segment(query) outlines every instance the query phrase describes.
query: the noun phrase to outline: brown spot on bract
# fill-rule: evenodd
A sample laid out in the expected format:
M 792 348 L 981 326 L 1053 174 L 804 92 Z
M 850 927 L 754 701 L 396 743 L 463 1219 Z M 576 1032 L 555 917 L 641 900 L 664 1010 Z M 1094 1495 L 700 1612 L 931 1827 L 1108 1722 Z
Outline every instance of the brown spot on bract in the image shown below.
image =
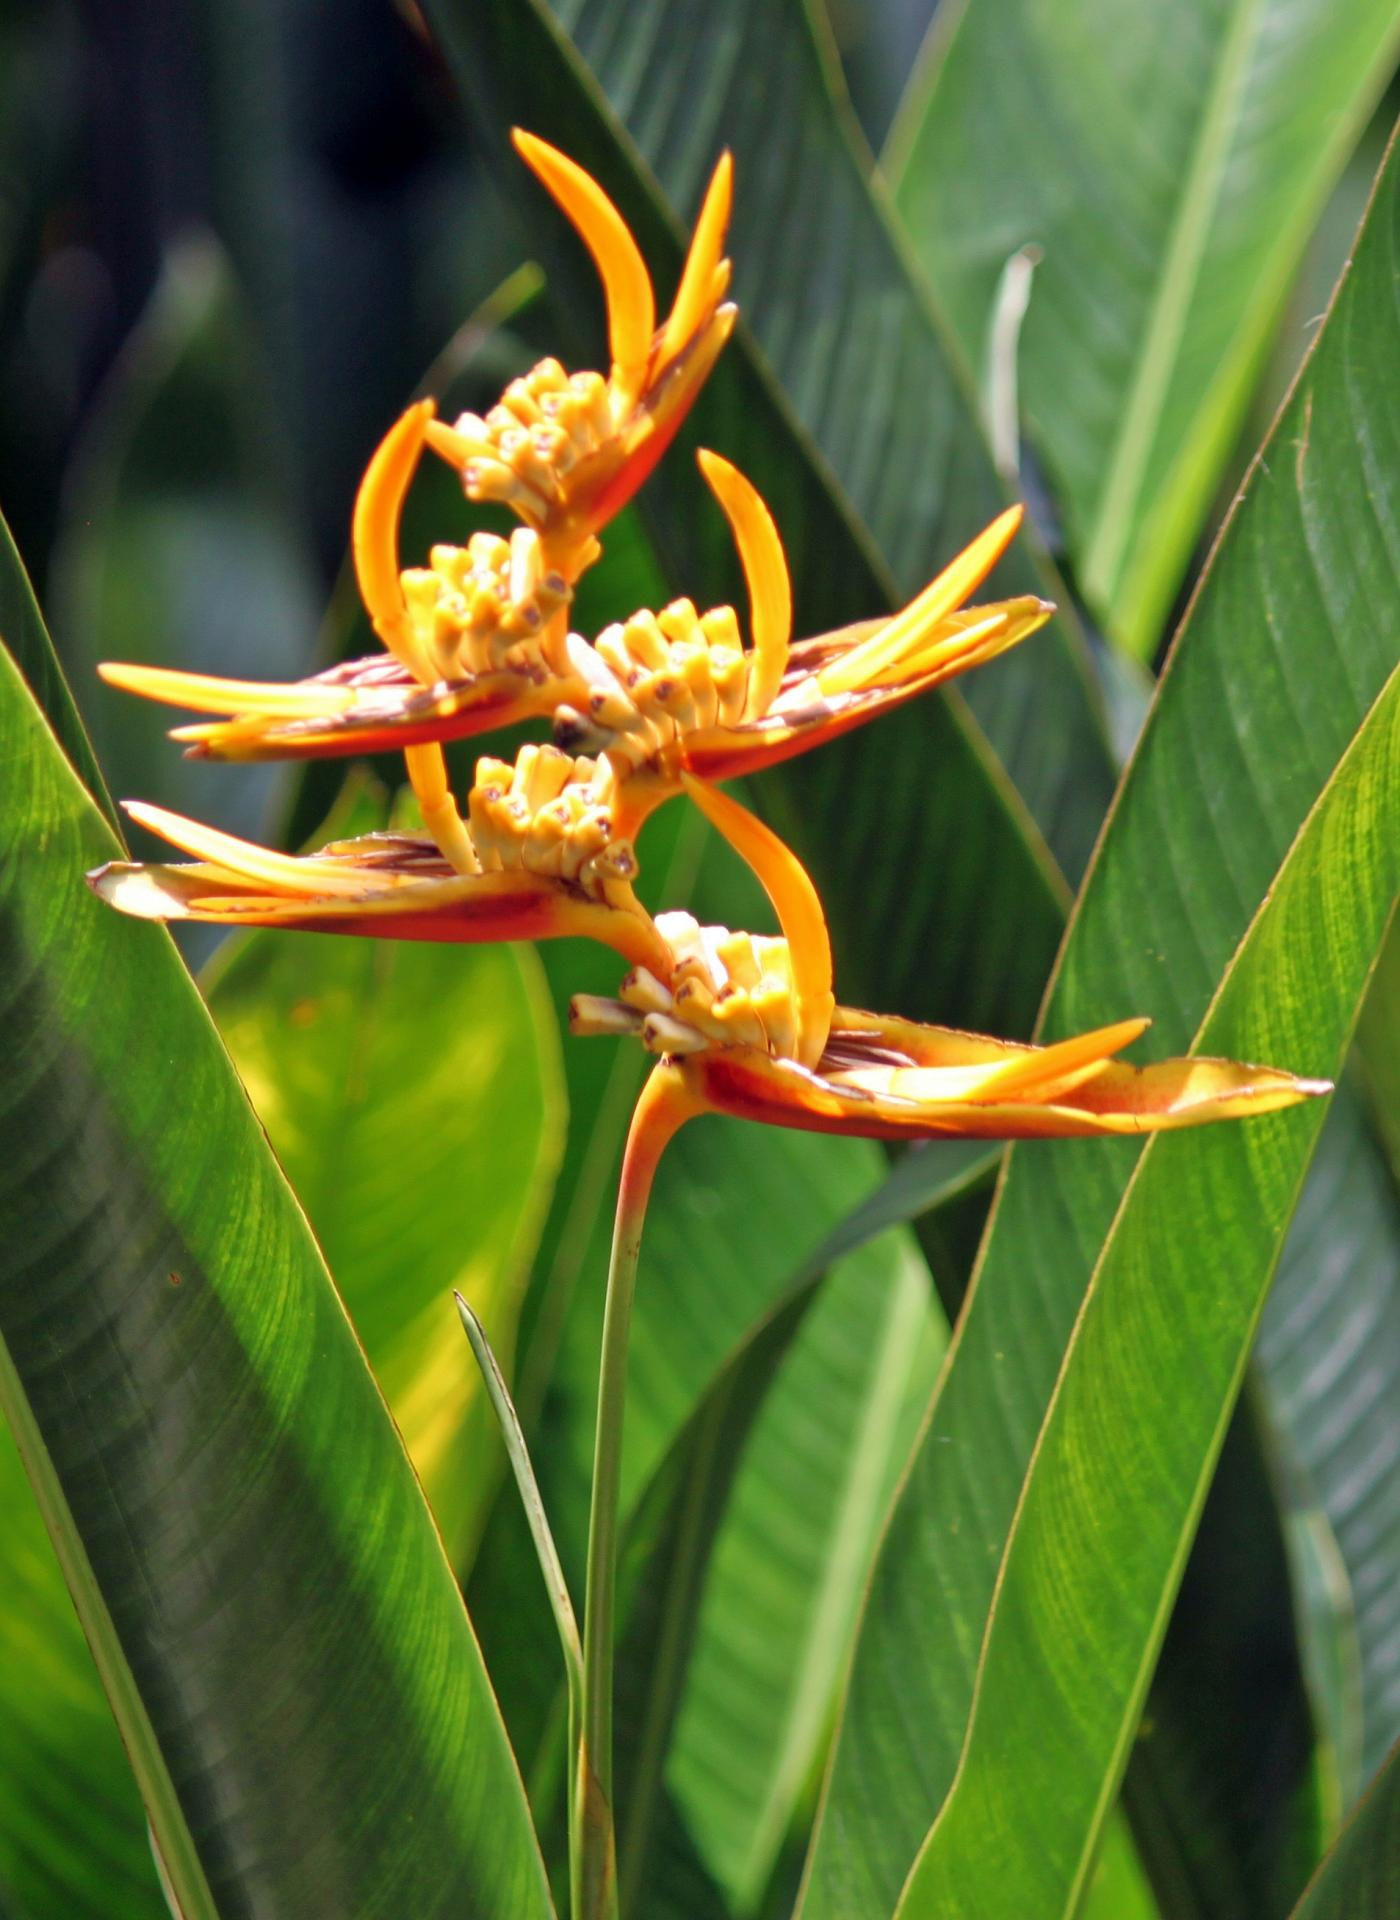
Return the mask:
M 294 1003 L 288 1012 L 291 1023 L 299 1027 L 306 1027 L 314 1023 L 319 1013 L 319 1005 L 314 999 L 304 999 Z
M 182 1277 L 178 1272 L 172 1270 L 168 1276 L 169 1284 L 175 1287 L 178 1287 L 183 1284 Z

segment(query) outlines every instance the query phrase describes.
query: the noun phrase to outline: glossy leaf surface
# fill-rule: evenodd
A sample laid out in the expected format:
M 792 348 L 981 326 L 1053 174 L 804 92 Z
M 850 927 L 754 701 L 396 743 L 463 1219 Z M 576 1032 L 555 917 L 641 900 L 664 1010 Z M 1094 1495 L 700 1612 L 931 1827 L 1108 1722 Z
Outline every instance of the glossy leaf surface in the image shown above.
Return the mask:
M 1400 409 L 1385 372 L 1395 331 L 1396 165 L 1382 174 L 1350 277 L 1246 490 L 1175 652 L 1068 937 L 1042 1030 L 1050 1039 L 1129 1012 L 1154 1015 L 1153 1051 L 1185 1048 L 1201 1026 L 1225 970 L 1278 875 L 1294 838 L 1380 695 L 1400 653 L 1396 584 L 1400 558 Z M 971 1704 L 974 1673 L 998 1569 L 1036 1439 L 1090 1278 L 1137 1164 L 1133 1146 L 1014 1148 L 952 1363 L 885 1551 L 855 1672 L 808 1895 L 810 1914 L 841 1912 L 842 1900 L 893 1905 L 916 1850 L 953 1781 Z M 1321 1035 L 1345 999 L 1317 990 L 1317 1048 L 1336 1064 Z M 1346 907 L 1364 915 L 1379 876 L 1358 872 L 1349 851 L 1346 868 L 1362 891 Z M 1201 1137 L 1203 1154 L 1247 1153 L 1228 1131 Z M 935 1653 L 891 1666 L 893 1649 L 911 1638 Z M 1239 1130 L 1263 1141 L 1292 1119 Z M 1204 1178 L 1183 1158 L 1181 1179 Z M 1287 1211 L 1287 1187 L 1271 1203 Z
M 148 1845 L 145 1819 L 132 1772 L 11 1432 L 0 1422 L 0 1500 L 6 1520 L 0 1554 L 0 1748 L 0 1886 L 25 1915 L 62 1914 L 74 1920 L 108 1920 L 114 1912 L 132 1920 L 167 1920 Z
M 1329 1855 L 1295 1911 L 1294 1920 L 1387 1920 L 1400 1900 L 1400 1759 L 1393 1754 L 1367 1797 Z
M 522 1290 L 562 1145 L 564 1110 L 557 1030 L 533 950 L 370 941 L 278 932 L 253 934 L 213 979 L 210 1006 L 256 1111 L 313 1227 L 456 1565 L 470 1543 L 499 1466 L 493 1423 L 469 1349 L 459 1333 L 451 1291 L 463 1291 L 487 1326 L 499 1360 L 509 1365 Z
M 1275 1429 L 1284 1502 L 1295 1526 L 1311 1533 L 1317 1513 L 1337 1559 L 1328 1591 L 1318 1594 L 1319 1629 L 1341 1643 L 1318 1652 L 1341 1694 L 1330 1714 L 1338 1726 L 1343 1788 L 1349 1804 L 1400 1734 L 1400 1412 L 1400 1209 L 1389 1166 L 1354 1087 L 1339 1092 L 1260 1327 L 1259 1368 L 1263 1412 Z
M 1392 68 L 1400 27 L 1390 0 L 1262 0 L 1151 9 L 1128 0 L 1049 8 L 1039 0 L 991 0 L 938 20 L 891 144 L 896 196 L 913 244 L 975 365 L 982 366 L 1003 263 L 1026 244 L 1041 249 L 1020 341 L 1020 396 L 1067 519 L 1067 542 L 1088 600 L 1107 628 L 1138 655 L 1151 656 L 1230 449 L 1278 313 L 1316 217 Z
M 467 1618 L 408 1464 L 312 1240 L 165 933 L 106 913 L 80 875 L 117 851 L 6 656 L 0 664 L 0 808 L 11 827 L 0 913 L 8 1030 L 23 1037 L 0 1100 L 5 1261 L 0 1279 L 0 1385 L 105 1675 L 185 1917 L 268 1913 L 272 1902 L 309 1911 L 548 1913 L 542 1871 L 516 1773 Z
M 1248 1355 L 1249 1345 L 1324 1110 L 1316 1104 L 1301 1113 L 1146 1146 L 1099 1254 L 1011 1528 L 979 1657 L 971 1722 L 956 1778 L 896 1909 L 902 1920 L 977 1911 L 979 1864 L 999 1844 L 998 1884 L 1022 1911 L 1072 1914 L 1097 1846 L 1104 1797 L 1116 1790 L 1169 1607 Z M 1337 1070 L 1400 884 L 1400 854 L 1390 829 L 1400 803 L 1400 669 L 1319 799 L 1215 995 L 1198 1039 L 1201 1052 L 1288 1059 L 1317 1073 Z M 1000 1761 L 1012 1726 L 1030 1721 L 1047 1729 L 1062 1702 L 1075 1703 L 1011 1784 Z M 1055 1607 L 1082 1627 L 1051 1645 L 1035 1627 Z M 1103 1446 L 1106 1432 L 1140 1436 L 1129 1455 Z

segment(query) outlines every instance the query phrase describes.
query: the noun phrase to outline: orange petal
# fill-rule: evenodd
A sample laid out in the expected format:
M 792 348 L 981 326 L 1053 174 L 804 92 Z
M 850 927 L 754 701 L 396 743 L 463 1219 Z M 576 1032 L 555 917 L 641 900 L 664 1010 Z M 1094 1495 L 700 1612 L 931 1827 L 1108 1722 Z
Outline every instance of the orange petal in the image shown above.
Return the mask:
M 985 617 L 959 626 L 954 634 L 916 658 L 915 676 L 901 683 L 867 688 L 826 701 L 815 689 L 810 705 L 800 704 L 791 677 L 780 707 L 760 722 L 698 730 L 680 742 L 680 755 L 687 769 L 705 781 L 736 778 L 780 763 L 834 739 L 918 697 L 952 677 L 997 656 L 1041 626 L 1053 610 L 1049 603 L 1028 599 L 972 610 Z
M 672 964 L 669 949 L 648 917 L 584 899 L 559 883 L 522 872 L 424 878 L 356 864 L 352 855 L 337 863 L 335 872 L 327 858 L 311 856 L 299 862 L 301 889 L 293 895 L 285 866 L 276 868 L 275 883 L 220 865 L 146 865 L 114 861 L 87 876 L 94 893 L 126 914 L 143 919 L 199 921 L 227 926 L 259 926 L 432 942 L 469 942 L 579 937 L 605 943 L 627 961 L 664 976 Z
M 224 714 L 255 714 L 278 718 L 317 717 L 342 712 L 355 704 L 356 694 L 348 687 L 306 681 L 287 684 L 254 683 L 147 665 L 103 662 L 96 669 L 104 681 L 124 691 L 194 711 Z
M 1011 541 L 1022 520 L 1023 510 L 1018 504 L 1006 510 L 914 599 L 874 636 L 820 670 L 816 683 L 824 696 L 852 691 L 874 684 L 942 618 L 959 607 L 990 572 Z
M 399 524 L 403 501 L 422 453 L 427 425 L 436 408 L 429 398 L 411 406 L 386 435 L 371 460 L 357 494 L 352 525 L 352 554 L 361 595 L 379 638 L 425 686 L 433 684 L 438 676 L 413 628 L 401 586 L 398 553 Z
M 756 489 L 736 467 L 711 450 L 701 449 L 696 456 L 702 472 L 728 519 L 749 587 L 754 656 L 745 713 L 749 718 L 763 715 L 776 695 L 787 667 L 792 619 L 791 581 L 782 544 L 770 513 Z
M 241 714 L 233 720 L 172 728 L 170 738 L 186 743 L 187 758 L 245 762 L 361 755 L 399 750 L 427 742 L 445 743 L 474 736 L 552 712 L 556 702 L 580 698 L 581 683 L 561 682 L 541 689 L 515 675 L 501 674 L 431 692 L 415 682 L 398 691 L 401 704 L 395 712 L 389 691 L 328 716 L 281 719 Z
M 597 182 L 580 166 L 536 136 L 517 128 L 511 134 L 516 149 L 570 220 L 592 256 L 603 283 L 608 312 L 610 349 L 625 407 L 635 402 L 644 380 L 655 327 L 655 303 L 650 277 L 626 222 Z
M 731 154 L 725 149 L 714 169 L 694 232 L 673 307 L 663 329 L 657 352 L 658 364 L 663 367 L 682 352 L 714 304 L 716 275 L 719 270 L 732 203 L 733 164 Z
M 1134 1135 L 1268 1113 L 1330 1091 L 1330 1082 L 1295 1077 L 1281 1070 L 1216 1060 L 1172 1060 L 1141 1069 L 1109 1062 L 1079 1086 L 1042 1101 L 1014 1093 L 1004 1101 L 959 1099 L 918 1102 L 884 1098 L 869 1088 L 844 1089 L 819 1073 L 772 1059 L 755 1048 L 713 1049 L 678 1063 L 696 1095 L 716 1111 L 798 1129 L 889 1139 L 956 1136 L 997 1139 Z

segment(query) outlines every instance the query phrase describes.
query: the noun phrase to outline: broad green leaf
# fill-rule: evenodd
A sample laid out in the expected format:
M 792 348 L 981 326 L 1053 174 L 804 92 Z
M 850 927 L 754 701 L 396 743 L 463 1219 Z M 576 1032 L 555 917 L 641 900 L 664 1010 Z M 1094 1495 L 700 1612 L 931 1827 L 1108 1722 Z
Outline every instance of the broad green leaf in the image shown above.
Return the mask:
M 254 1911 L 272 1885 L 287 1910 L 547 1915 L 549 1902 L 523 1796 L 473 1635 L 427 1510 L 314 1243 L 165 932 L 111 915 L 82 885 L 82 872 L 118 852 L 6 655 L 0 662 L 0 811 L 9 826 L 0 890 L 5 1029 L 18 1039 L 0 1099 L 0 1391 L 116 1712 L 184 1920 Z
M 625 1910 L 692 1920 L 700 1894 L 726 1911 L 750 1909 L 771 1874 L 778 1842 L 827 1739 L 835 1676 L 847 1650 L 852 1611 L 893 1473 L 905 1455 L 919 1398 L 918 1377 L 936 1364 L 946 1333 L 925 1269 L 900 1225 L 916 1205 L 937 1211 L 979 1178 L 986 1152 L 976 1143 L 949 1143 L 925 1156 L 920 1181 L 890 1176 L 835 1226 L 714 1372 L 636 1501 L 628 1528 L 626 1566 L 634 1597 L 619 1662 L 621 1724 L 626 1730 L 620 1871 Z
M 503 153 L 509 121 L 551 129 L 615 196 L 664 289 L 708 167 L 726 140 L 736 151 L 735 291 L 767 350 L 760 352 L 743 326 L 719 363 L 678 449 L 639 498 L 675 590 L 700 601 L 732 597 L 737 589 L 726 533 L 683 452 L 699 438 L 737 460 L 768 499 L 790 552 L 801 631 L 812 633 L 877 613 L 897 591 L 832 476 L 833 447 L 813 444 L 803 404 L 835 403 L 832 429 L 876 496 L 889 503 L 889 542 L 915 541 L 895 523 L 925 517 L 908 585 L 917 586 L 993 513 L 1000 497 L 975 424 L 937 347 L 927 314 L 901 277 L 897 254 L 837 129 L 806 19 L 786 0 L 734 17 L 734 33 L 677 9 L 507 7 L 434 0 L 428 10 L 486 137 Z M 1044 635 L 968 684 L 997 752 L 958 694 L 924 701 L 761 782 L 758 800 L 791 833 L 833 909 L 845 995 L 1007 1031 L 1027 1029 L 1068 897 L 1045 840 L 1070 872 L 1081 868 L 1111 784 L 1101 724 L 1069 642 Z M 601 313 L 595 275 L 579 275 L 578 249 L 560 254 L 558 218 L 512 155 L 502 161 L 573 322 Z M 835 249 L 818 280 L 795 262 L 814 259 L 805 235 L 834 221 L 862 250 L 859 272 Z M 763 219 L 764 182 L 781 177 L 805 202 L 779 247 Z M 749 91 L 760 68 L 740 43 L 761 29 L 764 62 L 780 86 L 798 88 L 800 112 L 774 111 L 770 87 Z M 901 868 L 913 858 L 942 875 L 942 899 L 913 916 Z M 1023 556 L 998 573 L 998 586 L 1039 578 Z M 851 307 L 837 327 L 815 304 L 837 294 Z M 997 952 L 981 963 L 971 949 L 990 930 Z M 887 937 L 897 897 L 902 939 Z M 765 270 L 788 257 L 781 281 Z M 902 403 L 884 417 L 897 382 Z M 891 431 L 903 449 L 890 465 Z
M 19 665 L 66 756 L 114 830 L 120 834 L 121 825 L 95 757 L 88 734 L 51 647 L 29 577 L 4 519 L 0 516 L 0 636 Z
M 1336 1098 L 1261 1327 L 1257 1358 L 1261 1406 L 1275 1433 L 1283 1491 L 1303 1574 L 1330 1545 L 1337 1564 L 1316 1569 L 1310 1586 L 1320 1682 L 1331 1672 L 1332 1711 L 1348 1804 L 1400 1735 L 1400 1487 L 1393 1467 L 1400 1448 L 1400 1205 L 1389 1167 L 1355 1092 L 1344 1087 Z
M 1400 401 L 1388 372 L 1397 323 L 1394 239 L 1400 195 L 1393 157 L 1380 179 L 1349 277 L 1235 511 L 1168 669 L 1070 930 L 1042 1029 L 1050 1039 L 1131 1013 L 1155 1017 L 1154 1053 L 1186 1048 L 1312 806 L 1329 781 L 1400 657 Z M 941 1391 L 878 1568 L 810 1877 L 808 1914 L 892 1909 L 913 1857 L 954 1778 L 971 1705 L 974 1671 L 1000 1562 L 1027 1468 L 1090 1277 L 1138 1160 L 1132 1143 L 1064 1142 L 1012 1148 L 987 1245 Z M 1265 1143 L 1294 1119 L 1237 1130 Z
M 1323 1864 L 1294 1913 L 1293 1920 L 1389 1920 L 1400 1902 L 1400 1757 L 1393 1753 L 1371 1790 Z
M 972 1713 L 956 1777 L 895 1910 L 901 1920 L 981 1912 L 992 1884 L 1014 1911 L 1072 1915 L 1090 1870 L 1108 1797 L 1116 1790 L 1169 1609 L 1324 1108 L 1188 1136 L 1160 1136 L 1146 1145 L 1094 1267 L 1008 1539 L 978 1661 Z M 1337 1071 L 1400 885 L 1400 850 L 1392 830 L 1400 805 L 1400 667 L 1317 802 L 1215 995 L 1197 1039 L 1201 1052 L 1289 1060 L 1305 1072 Z M 1009 1778 L 1003 1759 L 1016 1727 L 1032 1724 L 1044 1735 Z M 1048 1637 L 1037 1624 L 1053 1617 L 1076 1622 L 1075 1631 Z
M 456 1287 L 485 1321 L 501 1364 L 510 1365 L 519 1304 L 562 1145 L 564 1110 L 558 1029 L 533 949 L 511 946 L 459 947 L 268 932 L 252 934 L 211 982 L 210 1006 L 260 1120 L 309 1217 L 456 1565 L 463 1565 L 497 1477 L 495 1425 L 451 1299 Z
M 685 1687 L 666 1764 L 666 1777 L 697 1846 L 738 1915 L 757 1913 L 796 1808 L 825 1749 L 837 1682 L 847 1657 L 856 1609 L 895 1476 L 906 1457 L 946 1345 L 946 1329 L 926 1267 L 908 1231 L 891 1233 L 833 1267 L 774 1379 L 747 1443 L 700 1602 Z
M 157 1883 L 140 1798 L 118 1733 L 12 1434 L 0 1421 L 0 1510 L 5 1516 L 0 1545 L 0 1899 L 12 1895 L 25 1914 L 64 1916 L 66 1920 L 168 1920 Z
M 1358 1030 L 1361 1076 L 1368 1093 L 1370 1109 L 1389 1158 L 1394 1177 L 1400 1182 L 1400 932 L 1392 933 L 1379 962 Z
M 1079 1920 L 1159 1920 L 1159 1909 L 1134 1847 L 1132 1833 L 1125 1818 L 1118 1813 L 1107 1823 L 1103 1845 L 1080 1910 Z
M 1300 1625 L 1291 1573 L 1298 1563 L 1280 1513 L 1253 1402 L 1247 1394 L 1230 1421 L 1175 1600 L 1121 1791 L 1140 1859 L 1169 1920 L 1276 1920 L 1288 1908 L 1336 1828 L 1341 1809 L 1331 1721 L 1317 1711 L 1299 1650 Z M 1308 1613 L 1304 1649 L 1317 1645 L 1321 1616 Z
M 131 660 L 254 679 L 287 680 L 308 660 L 315 637 L 319 592 L 288 512 L 278 438 L 237 288 L 216 242 L 206 236 L 176 245 L 78 454 L 50 578 L 54 630 L 104 766 L 121 796 L 141 796 L 255 839 L 263 836 L 286 770 L 271 766 L 228 769 L 185 760 L 165 736 L 179 713 L 105 685 L 95 674 L 100 660 Z
M 908 95 L 890 147 L 896 198 L 912 242 L 974 363 L 981 365 L 999 277 L 1006 259 L 1030 242 L 1042 249 L 1020 342 L 1020 390 L 1032 433 L 1052 474 L 1080 584 L 1098 617 L 1131 652 L 1150 658 L 1237 432 L 1270 334 L 1320 208 L 1393 68 L 1400 30 L 1392 0 L 1198 0 L 1167 10 L 1122 0 L 1067 7 L 1036 0 L 984 0 L 934 24 L 925 62 Z

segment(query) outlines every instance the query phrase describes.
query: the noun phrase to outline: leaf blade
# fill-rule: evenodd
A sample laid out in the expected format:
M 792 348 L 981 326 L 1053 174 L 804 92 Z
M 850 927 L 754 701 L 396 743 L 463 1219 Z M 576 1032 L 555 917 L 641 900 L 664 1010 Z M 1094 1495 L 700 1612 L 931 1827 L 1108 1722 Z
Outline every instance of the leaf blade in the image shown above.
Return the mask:
M 220 1911 L 240 1911 L 249 1875 L 269 1874 L 311 1910 L 350 1897 L 371 1903 L 397 1882 L 429 1914 L 477 1897 L 496 1909 L 548 1915 L 549 1903 L 523 1796 L 455 1583 L 323 1266 L 165 934 L 110 917 L 81 885 L 81 871 L 117 851 L 6 657 L 0 663 L 4 805 L 14 832 L 2 872 L 8 1016 L 27 1039 L 4 1093 L 6 1263 L 0 1271 L 0 1325 L 28 1420 L 53 1466 L 75 1545 L 94 1567 L 93 1603 L 105 1612 L 176 1791 L 180 1817 L 156 1834 L 172 1875 L 192 1845 Z M 346 1811 L 373 1789 L 380 1817 L 362 1821 Z M 399 1731 L 394 1770 L 383 1770 L 387 1726 Z M 218 1737 L 211 1746 L 203 1716 L 216 1699 Z M 183 1875 L 175 1885 L 191 1911 L 203 1910 Z

